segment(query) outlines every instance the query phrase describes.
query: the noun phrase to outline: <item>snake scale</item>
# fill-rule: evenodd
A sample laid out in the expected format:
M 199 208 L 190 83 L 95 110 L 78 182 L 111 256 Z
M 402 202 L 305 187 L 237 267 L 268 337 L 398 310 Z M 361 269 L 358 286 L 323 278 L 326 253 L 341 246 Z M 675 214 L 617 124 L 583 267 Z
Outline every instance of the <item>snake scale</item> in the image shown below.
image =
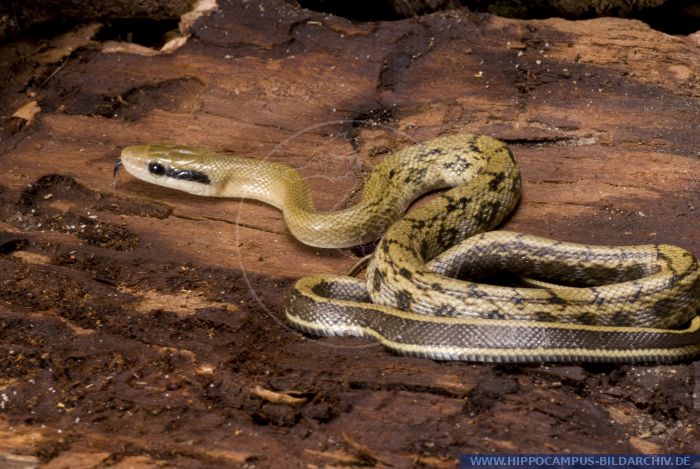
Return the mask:
M 696 259 L 686 250 L 669 244 L 616 247 L 581 245 L 493 229 L 512 212 L 519 199 L 521 179 L 516 159 L 505 144 L 488 136 L 459 134 L 439 137 L 393 153 L 376 166 L 365 183 L 360 203 L 341 211 L 316 212 L 307 183 L 296 170 L 284 164 L 219 154 L 208 150 L 172 145 L 144 145 L 125 148 L 117 165 L 142 180 L 204 196 L 255 198 L 281 209 L 290 232 L 303 243 L 322 248 L 355 246 L 381 238 L 368 266 L 366 280 L 345 276 L 317 275 L 301 278 L 294 286 L 285 315 L 296 328 L 317 335 L 351 335 L 374 339 L 396 353 L 435 359 L 492 362 L 672 362 L 700 355 L 700 268 Z M 438 189 L 447 189 L 402 217 L 414 198 Z M 513 284 L 494 283 L 493 276 L 504 271 L 513 275 Z

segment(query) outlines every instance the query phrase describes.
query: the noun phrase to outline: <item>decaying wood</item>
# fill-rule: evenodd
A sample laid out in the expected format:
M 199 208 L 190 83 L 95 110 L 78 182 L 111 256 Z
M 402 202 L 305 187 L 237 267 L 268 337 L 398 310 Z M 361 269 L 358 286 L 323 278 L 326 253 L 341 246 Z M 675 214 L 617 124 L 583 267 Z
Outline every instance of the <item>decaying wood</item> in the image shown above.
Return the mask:
M 458 10 L 395 22 L 357 23 L 272 0 L 229 3 L 193 23 L 188 41 L 174 53 L 149 55 L 102 50 L 100 42 L 78 35 L 84 45 L 50 56 L 33 51 L 4 84 L 0 152 L 0 465 L 11 467 L 228 467 L 304 467 L 362 462 L 398 466 L 452 467 L 463 452 L 699 452 L 698 362 L 667 366 L 497 366 L 438 362 L 394 356 L 362 339 L 309 339 L 288 328 L 282 315 L 287 291 L 294 279 L 310 273 L 345 273 L 358 259 L 354 251 L 309 249 L 290 238 L 278 211 L 258 203 L 199 198 L 142 183 L 122 174 L 112 191 L 112 166 L 122 147 L 145 142 L 177 142 L 291 163 L 309 177 L 318 205 L 326 209 L 349 205 L 364 174 L 390 150 L 448 132 L 488 133 L 509 142 L 521 165 L 524 179 L 522 203 L 505 228 L 571 241 L 603 244 L 676 243 L 700 256 L 700 158 L 700 53 L 690 41 L 656 32 L 641 23 L 620 19 L 517 21 Z M 287 395 L 305 401 L 289 405 L 278 399 Z
M 18 2 L 6 2 L 0 3 L 0 40 L 16 35 L 33 28 L 41 33 L 40 28 L 53 27 L 74 23 L 87 23 L 100 20 L 119 18 L 147 18 L 157 20 L 172 18 L 176 18 L 190 10 L 196 0 L 124 0 L 115 2 L 111 0 L 92 0 L 88 2 L 80 0 L 55 0 L 48 2 L 41 0 L 25 0 Z
M 458 0 L 393 0 L 389 1 L 395 13 L 402 17 L 409 17 L 421 15 L 441 10 L 457 9 L 460 5 Z
M 444 10 L 456 9 L 463 5 L 478 11 L 486 11 L 508 17 L 529 18 L 539 18 L 553 16 L 561 16 L 571 19 L 601 16 L 612 16 L 625 17 L 654 9 L 666 4 L 668 0 L 460 0 L 400 0 L 384 0 L 373 5 L 374 10 L 361 3 L 350 6 L 341 0 L 320 1 L 316 0 L 298 0 L 300 4 L 309 7 L 318 6 L 327 12 L 349 12 L 357 17 L 372 17 L 376 19 L 384 16 L 406 18 Z M 691 14 L 697 7 L 696 2 L 686 2 L 674 5 L 675 14 Z

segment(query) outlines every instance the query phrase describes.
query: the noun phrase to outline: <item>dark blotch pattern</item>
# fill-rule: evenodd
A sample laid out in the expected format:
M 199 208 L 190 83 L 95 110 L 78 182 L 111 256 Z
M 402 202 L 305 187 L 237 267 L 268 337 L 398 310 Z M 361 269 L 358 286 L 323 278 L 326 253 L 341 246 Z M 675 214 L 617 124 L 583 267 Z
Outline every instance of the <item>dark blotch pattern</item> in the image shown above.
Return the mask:
M 597 323 L 595 315 L 594 315 L 590 313 L 583 313 L 576 316 L 576 321 L 580 324 L 589 325 L 593 325 Z
M 501 205 L 499 201 L 491 201 L 483 204 L 482 209 L 475 214 L 475 219 L 481 224 L 486 224 L 490 222 L 493 218 L 493 214 L 497 212 Z
M 446 208 L 449 213 L 455 210 L 465 210 L 471 201 L 471 198 L 465 196 L 456 200 L 452 199 L 447 199 L 450 200 Z
M 486 316 L 489 319 L 505 319 L 506 317 L 507 316 L 498 310 L 492 310 L 487 313 Z
M 421 182 L 425 177 L 429 168 L 423 167 L 421 168 L 414 168 L 404 179 L 404 183 L 408 184 Z
M 413 297 L 411 293 L 407 291 L 403 290 L 396 293 L 396 304 L 398 309 L 405 311 L 409 311 L 413 301 Z
M 614 313 L 611 318 L 610 323 L 615 326 L 631 326 L 632 324 L 630 316 L 622 311 L 617 311 L 619 312 Z
M 449 305 L 445 304 L 444 304 L 442 305 L 441 305 L 435 310 L 434 315 L 440 317 L 454 317 L 458 314 L 455 308 Z
M 377 292 L 380 290 L 383 283 L 383 275 L 380 270 L 375 270 L 373 279 L 372 283 L 372 287 L 375 292 Z
M 499 187 L 501 183 L 505 178 L 505 174 L 501 172 L 494 175 L 493 179 L 489 182 L 489 188 L 491 191 L 495 191 L 499 190 Z
M 560 297 L 555 293 L 553 291 L 549 291 L 550 299 L 549 299 L 551 304 L 559 305 L 563 305 L 568 304 L 566 300 Z
M 555 317 L 550 313 L 544 311 L 540 311 L 535 313 L 535 317 L 536 321 L 547 322 L 551 322 L 555 321 Z

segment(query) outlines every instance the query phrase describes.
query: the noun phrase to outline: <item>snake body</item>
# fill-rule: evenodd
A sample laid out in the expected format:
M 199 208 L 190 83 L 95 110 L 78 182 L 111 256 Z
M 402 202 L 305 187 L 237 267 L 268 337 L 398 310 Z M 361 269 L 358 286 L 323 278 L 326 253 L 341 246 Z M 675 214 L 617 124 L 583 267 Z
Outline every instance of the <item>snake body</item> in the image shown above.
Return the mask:
M 285 316 L 297 328 L 318 335 L 350 335 L 372 338 L 397 353 L 436 359 L 499 362 L 601 362 L 676 361 L 700 355 L 700 265 L 688 251 L 671 245 L 608 247 L 568 243 L 517 233 L 492 230 L 512 212 L 520 195 L 520 174 L 515 158 L 505 144 L 491 137 L 460 134 L 440 137 L 396 152 L 386 158 L 369 174 L 359 204 L 338 212 L 316 212 L 307 183 L 295 169 L 283 164 L 236 157 L 188 147 L 161 145 L 126 147 L 120 161 L 132 175 L 147 181 L 201 195 L 254 198 L 280 208 L 291 233 L 303 243 L 319 247 L 349 247 L 381 238 L 367 270 L 367 280 L 344 276 L 317 275 L 301 278 L 293 288 Z M 401 219 L 409 204 L 423 193 L 451 187 Z M 477 281 L 500 272 L 511 272 L 517 281 L 511 287 Z

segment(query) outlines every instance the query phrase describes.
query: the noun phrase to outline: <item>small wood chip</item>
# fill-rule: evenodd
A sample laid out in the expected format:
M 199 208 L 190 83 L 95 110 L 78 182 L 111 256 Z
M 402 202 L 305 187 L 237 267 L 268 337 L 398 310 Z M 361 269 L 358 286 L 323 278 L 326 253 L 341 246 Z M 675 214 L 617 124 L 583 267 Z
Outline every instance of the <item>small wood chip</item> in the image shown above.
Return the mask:
M 34 117 L 41 111 L 41 108 L 36 100 L 33 100 L 25 104 L 15 111 L 13 116 L 24 120 L 29 124 L 33 121 Z
M 269 402 L 277 404 L 296 405 L 308 402 L 306 398 L 300 398 L 289 395 L 294 391 L 284 392 L 277 392 L 266 389 L 258 385 L 257 385 L 252 389 L 252 393 L 261 398 Z
M 304 452 L 309 455 L 321 458 L 333 460 L 335 464 L 350 465 L 367 465 L 363 461 L 359 461 L 356 456 L 341 452 L 335 451 L 320 451 L 309 449 L 305 449 Z
M 344 431 L 342 435 L 345 441 L 355 452 L 358 458 L 369 465 L 373 466 L 378 463 L 385 466 L 391 466 L 391 464 L 381 460 L 376 454 L 375 452 L 365 445 L 356 441 L 346 433 Z

